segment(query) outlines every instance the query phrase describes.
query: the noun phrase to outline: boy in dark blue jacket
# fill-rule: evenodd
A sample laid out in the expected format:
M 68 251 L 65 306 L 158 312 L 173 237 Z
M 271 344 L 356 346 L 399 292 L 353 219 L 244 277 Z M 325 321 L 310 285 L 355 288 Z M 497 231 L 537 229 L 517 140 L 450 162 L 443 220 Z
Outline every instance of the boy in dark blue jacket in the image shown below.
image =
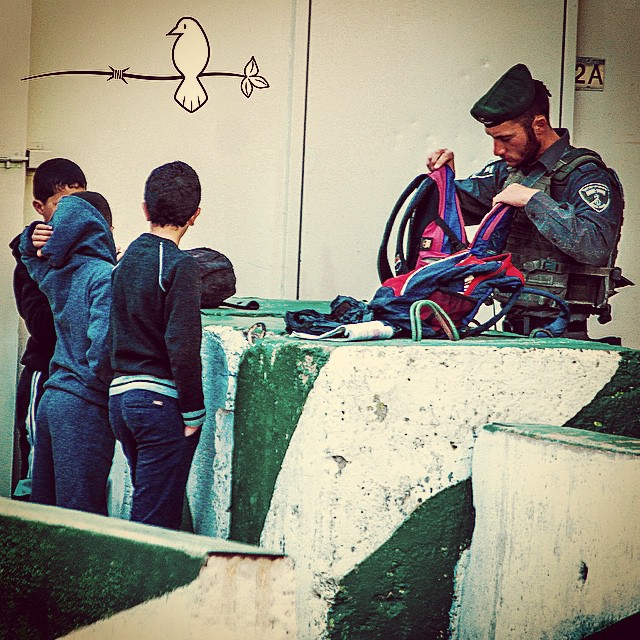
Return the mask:
M 116 262 L 116 250 L 111 230 L 111 212 L 105 199 L 95 192 L 81 192 L 61 198 L 50 222 L 53 232 L 41 250 L 34 245 L 32 237 L 36 222 L 26 228 L 20 238 L 19 250 L 27 270 L 48 299 L 53 315 L 57 339 L 44 392 L 36 416 L 37 430 L 31 501 L 107 515 L 106 486 L 113 457 L 115 441 L 108 423 L 108 387 L 111 377 L 107 339 L 111 296 L 111 273 Z
M 197 261 L 178 247 L 181 238 L 198 217 L 201 192 L 198 176 L 190 166 L 182 162 L 173 162 L 154 169 L 146 181 L 143 208 L 151 229 L 131 243 L 113 273 L 113 295 L 111 317 L 113 380 L 110 387 L 109 411 L 111 424 L 130 465 L 133 487 L 131 520 L 174 529 L 180 528 L 186 484 L 205 415 L 200 354 L 202 330 L 200 308 L 200 275 Z

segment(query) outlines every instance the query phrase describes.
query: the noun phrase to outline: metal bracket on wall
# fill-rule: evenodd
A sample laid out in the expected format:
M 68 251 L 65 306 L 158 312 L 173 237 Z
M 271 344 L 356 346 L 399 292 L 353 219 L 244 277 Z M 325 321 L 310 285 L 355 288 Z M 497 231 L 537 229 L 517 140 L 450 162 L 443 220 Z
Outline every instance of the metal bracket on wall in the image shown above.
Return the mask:
M 27 164 L 29 161 L 29 156 L 27 155 L 25 156 L 0 156 L 0 163 L 5 169 L 9 169 L 14 168 L 13 165 L 20 164 Z

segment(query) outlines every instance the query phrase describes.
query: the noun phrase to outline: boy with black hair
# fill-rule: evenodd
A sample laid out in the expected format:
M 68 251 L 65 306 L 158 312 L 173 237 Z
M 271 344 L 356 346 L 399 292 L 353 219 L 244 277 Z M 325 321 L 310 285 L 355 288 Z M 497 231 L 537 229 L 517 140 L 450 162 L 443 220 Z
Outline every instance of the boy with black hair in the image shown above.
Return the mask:
M 107 515 L 107 483 L 114 452 L 115 440 L 108 422 L 108 387 L 111 377 L 107 339 L 111 298 L 111 274 L 116 261 L 116 250 L 111 229 L 111 211 L 104 197 L 97 193 L 84 191 L 62 197 L 50 220 L 52 232 L 42 249 L 32 238 L 36 223 L 23 230 L 19 245 L 23 263 L 48 300 L 53 316 L 57 338 L 49 373 L 36 416 L 37 435 L 33 472 L 31 501 Z
M 113 273 L 113 295 L 110 325 L 112 340 L 111 361 L 114 377 L 110 387 L 109 412 L 112 427 L 129 463 L 133 486 L 131 520 L 174 529 L 180 529 L 186 484 L 205 415 L 200 354 L 202 329 L 200 310 L 200 277 L 198 264 L 194 258 L 179 249 L 179 242 L 189 227 L 193 225 L 200 212 L 201 187 L 197 174 L 188 164 L 178 161 L 159 166 L 149 176 L 145 185 L 143 211 L 151 230 L 141 235 L 129 246 Z
M 17 386 L 14 431 L 14 455 L 12 489 L 16 498 L 25 500 L 30 498 L 35 434 L 35 417 L 37 408 L 49 370 L 49 364 L 55 348 L 56 337 L 52 313 L 46 296 L 42 293 L 22 262 L 19 249 L 19 235 L 9 244 L 16 262 L 13 277 L 14 294 L 19 315 L 23 318 L 29 336 L 20 362 L 23 366 Z M 48 224 L 60 199 L 64 196 L 86 190 L 87 183 L 84 173 L 78 165 L 65 158 L 53 158 L 44 162 L 37 168 L 33 177 L 33 208 Z

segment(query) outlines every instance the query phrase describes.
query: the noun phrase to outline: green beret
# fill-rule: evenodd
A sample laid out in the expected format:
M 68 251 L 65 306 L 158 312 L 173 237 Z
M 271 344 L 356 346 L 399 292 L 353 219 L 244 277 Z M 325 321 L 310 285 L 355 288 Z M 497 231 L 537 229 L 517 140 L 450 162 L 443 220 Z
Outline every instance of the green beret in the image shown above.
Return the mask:
M 473 117 L 487 127 L 494 127 L 508 120 L 516 118 L 522 114 L 532 105 L 535 95 L 535 85 L 530 72 L 525 64 L 517 64 L 511 68 L 490 88 L 488 92 L 475 103 L 470 112 Z

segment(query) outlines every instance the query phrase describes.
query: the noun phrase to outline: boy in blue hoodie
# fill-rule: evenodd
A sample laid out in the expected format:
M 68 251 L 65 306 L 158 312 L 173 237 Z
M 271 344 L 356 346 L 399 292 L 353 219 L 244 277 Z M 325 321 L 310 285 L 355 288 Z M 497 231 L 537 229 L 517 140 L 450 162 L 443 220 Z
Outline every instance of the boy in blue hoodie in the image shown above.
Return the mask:
M 21 260 L 19 249 L 20 234 L 11 241 L 10 245 L 16 264 L 13 275 L 14 292 L 17 309 L 24 322 L 28 337 L 20 363 L 23 365 L 16 391 L 14 451 L 14 473 L 12 485 L 15 489 L 14 498 L 27 501 L 30 497 L 35 437 L 35 415 L 48 373 L 50 361 L 54 351 L 56 338 L 53 319 L 48 300 L 30 276 Z M 51 158 L 38 166 L 33 177 L 33 198 L 32 205 L 36 213 L 42 217 L 45 223 L 49 222 L 59 201 L 63 196 L 86 190 L 87 182 L 83 171 L 77 164 L 66 158 Z
M 81 192 L 61 198 L 50 221 L 52 234 L 40 250 L 32 240 L 36 222 L 26 228 L 21 235 L 19 247 L 22 260 L 30 274 L 48 299 L 53 315 L 57 340 L 42 398 L 36 416 L 37 429 L 31 501 L 107 515 L 107 481 L 113 457 L 115 441 L 108 422 L 108 387 L 111 376 L 107 339 L 111 297 L 111 273 L 116 262 L 116 249 L 111 231 L 111 212 L 105 199 L 96 192 Z
M 109 409 L 111 424 L 129 462 L 133 485 L 131 520 L 174 529 L 180 528 L 187 479 L 205 415 L 200 354 L 202 330 L 200 307 L 200 273 L 196 259 L 179 249 L 179 241 L 199 215 L 201 188 L 197 173 L 185 162 L 171 162 L 154 170 L 146 180 L 143 209 L 151 228 L 130 244 L 113 273 L 113 297 L 111 315 L 113 380 L 110 387 Z

